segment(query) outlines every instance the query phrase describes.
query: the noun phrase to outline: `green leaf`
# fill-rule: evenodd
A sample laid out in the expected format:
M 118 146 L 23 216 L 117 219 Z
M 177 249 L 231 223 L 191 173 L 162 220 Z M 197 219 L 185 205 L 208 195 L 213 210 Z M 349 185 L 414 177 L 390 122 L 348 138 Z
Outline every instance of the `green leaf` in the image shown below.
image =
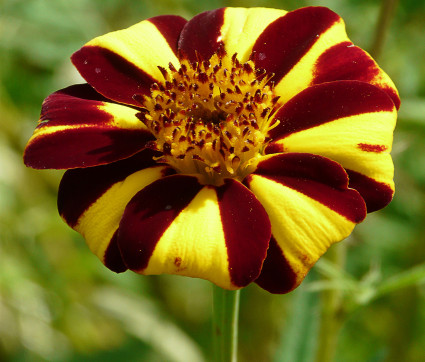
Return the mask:
M 407 287 L 421 285 L 425 284 L 425 263 L 414 267 L 410 269 L 392 277 L 383 282 L 377 287 L 376 292 L 375 298 L 398 290 Z

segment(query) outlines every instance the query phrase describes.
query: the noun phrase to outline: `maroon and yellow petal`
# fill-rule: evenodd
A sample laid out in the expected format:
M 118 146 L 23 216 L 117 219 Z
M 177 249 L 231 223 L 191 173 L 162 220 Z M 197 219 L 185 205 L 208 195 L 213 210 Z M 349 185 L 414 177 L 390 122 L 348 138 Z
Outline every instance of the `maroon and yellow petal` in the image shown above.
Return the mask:
M 366 215 L 366 209 L 364 201 L 358 192 L 348 188 L 348 176 L 344 170 L 339 164 L 324 157 L 310 154 L 294 153 L 288 153 L 269 156 L 260 161 L 255 172 L 247 177 L 245 182 L 264 207 L 270 219 L 273 239 L 261 275 L 257 281 L 260 286 L 273 293 L 286 293 L 298 286 L 309 270 L 319 258 L 332 244 L 341 240 L 348 236 L 356 224 L 362 221 Z
M 358 190 L 364 198 L 368 206 L 368 211 L 374 211 L 383 207 L 391 200 L 394 188 L 393 177 L 393 163 L 390 155 L 396 118 L 396 110 L 393 102 L 387 94 L 378 88 L 367 83 L 356 81 L 336 81 L 310 87 L 301 92 L 285 104 L 277 113 L 275 117 L 280 123 L 269 132 L 273 140 L 266 148 L 266 153 L 287 152 L 306 152 L 325 156 L 341 164 L 352 176 L 353 181 L 349 186 Z
M 326 8 L 322 7 L 307 7 L 292 11 L 270 24 L 262 33 L 258 38 L 252 50 L 252 59 L 257 67 L 266 69 L 268 73 L 274 73 L 273 80 L 278 84 L 303 58 L 311 52 L 313 47 L 324 37 L 335 39 L 346 36 L 345 33 L 341 34 L 342 20 L 337 14 Z
M 395 86 L 387 74 L 383 72 L 369 54 L 349 41 L 345 41 L 335 45 L 329 48 L 321 54 L 314 65 L 313 78 L 311 84 L 317 84 L 339 80 L 358 80 L 372 84 L 386 92 L 394 102 L 396 108 L 399 109 L 400 105 L 400 99 L 397 90 Z
M 175 274 L 206 279 L 226 289 L 237 289 L 245 286 L 257 278 L 264 260 L 270 237 L 270 225 L 267 215 L 259 202 L 247 188 L 235 180 L 229 179 L 220 187 L 205 186 L 200 184 L 197 178 L 192 176 L 176 175 L 159 180 L 140 191 L 127 206 L 118 231 L 118 245 L 127 267 L 141 274 Z
M 269 219 L 263 207 L 252 193 L 240 183 L 232 179 L 226 179 L 224 185 L 216 188 L 216 191 L 222 224 L 228 252 L 228 257 L 231 281 L 235 285 L 239 287 L 244 287 L 258 277 L 264 260 L 269 243 L 271 232 L 271 227 Z
M 183 29 L 179 41 L 179 50 L 188 57 L 189 61 L 207 60 L 217 51 L 220 46 L 224 45 L 224 49 L 228 54 L 232 55 L 236 53 L 239 61 L 244 62 L 248 60 L 255 42 L 258 37 L 268 25 L 280 17 L 286 14 L 284 10 L 261 8 L 223 8 L 201 13 L 189 21 Z
M 39 169 L 51 168 L 56 169 L 64 169 L 94 166 L 116 161 L 130 156 L 141 150 L 152 137 L 146 127 L 136 116 L 138 111 L 129 107 L 107 101 L 87 84 L 72 86 L 56 92 L 46 98 L 43 104 L 39 123 L 27 145 L 24 154 L 24 161 L 27 166 Z
M 170 62 L 178 69 L 180 64 L 177 55 L 177 43 L 181 30 L 187 21 L 181 17 L 168 15 L 148 19 L 126 29 L 105 34 L 90 41 L 78 51 L 72 55 L 71 60 L 75 66 L 88 83 L 92 85 L 98 92 L 115 101 L 136 106 L 141 105 L 134 99 L 134 95 L 149 94 L 150 85 L 154 82 L 162 82 L 164 78 L 159 67 L 167 69 Z
M 258 38 L 252 50 L 251 58 L 255 63 L 257 67 L 266 69 L 269 74 L 274 74 L 273 80 L 276 84 L 275 91 L 280 97 L 280 102 L 284 103 L 301 91 L 311 85 L 337 80 L 361 80 L 375 85 L 389 94 L 398 108 L 400 103 L 397 91 L 393 83 L 386 73 L 382 71 L 369 55 L 352 44 L 347 37 L 343 20 L 335 13 L 324 7 L 307 7 L 292 11 L 271 23 Z
M 129 158 L 106 165 L 88 168 L 70 170 L 65 173 L 60 184 L 58 198 L 58 210 L 65 222 L 74 229 L 82 234 L 90 248 L 106 266 L 115 271 L 122 271 L 126 269 L 122 262 L 116 241 L 116 232 L 126 205 L 137 192 L 154 181 L 175 172 L 170 167 L 157 165 L 153 158 L 157 154 L 149 150 L 145 150 Z
M 394 184 L 392 181 L 388 182 L 377 181 L 377 179 L 367 176 L 359 172 L 354 171 L 349 169 L 345 169 L 349 177 L 349 187 L 357 190 L 362 196 L 366 203 L 368 212 L 373 212 L 381 209 L 388 205 L 391 201 L 393 197 L 394 193 Z

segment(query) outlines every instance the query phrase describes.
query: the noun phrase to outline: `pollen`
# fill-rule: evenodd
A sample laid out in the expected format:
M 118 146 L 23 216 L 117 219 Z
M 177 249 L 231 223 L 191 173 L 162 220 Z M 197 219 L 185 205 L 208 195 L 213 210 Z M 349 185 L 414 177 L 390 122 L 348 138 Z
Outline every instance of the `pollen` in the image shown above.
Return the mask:
M 235 53 L 231 58 L 220 48 L 208 61 L 190 62 L 184 58 L 180 60 L 180 68 L 176 69 L 170 62 L 169 69 L 159 68 L 164 78 L 163 83 L 153 83 L 150 89 L 150 96 L 134 96 L 143 105 L 138 117 L 157 139 L 147 146 L 163 153 L 157 162 L 166 163 L 181 173 L 199 175 L 205 184 L 221 185 L 224 178 L 235 178 L 241 180 L 254 170 L 257 162 L 269 140 L 267 136 L 269 130 L 274 127 L 272 116 L 276 109 L 278 100 L 273 91 L 272 75 L 261 69 L 256 69 L 252 61 L 240 63 Z

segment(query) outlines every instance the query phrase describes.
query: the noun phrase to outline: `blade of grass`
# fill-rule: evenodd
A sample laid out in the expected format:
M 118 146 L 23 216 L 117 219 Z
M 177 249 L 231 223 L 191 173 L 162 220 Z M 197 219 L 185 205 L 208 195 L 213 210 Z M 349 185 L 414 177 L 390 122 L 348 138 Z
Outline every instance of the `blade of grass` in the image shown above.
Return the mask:
M 319 323 L 318 318 L 319 298 L 317 298 L 317 293 L 307 291 L 305 285 L 314 278 L 312 271 L 302 285 L 292 293 L 292 300 L 289 307 L 290 313 L 288 316 L 287 323 L 283 325 L 281 339 L 275 355 L 274 362 L 288 361 L 297 362 L 312 361 L 315 353 L 316 345 L 316 337 Z

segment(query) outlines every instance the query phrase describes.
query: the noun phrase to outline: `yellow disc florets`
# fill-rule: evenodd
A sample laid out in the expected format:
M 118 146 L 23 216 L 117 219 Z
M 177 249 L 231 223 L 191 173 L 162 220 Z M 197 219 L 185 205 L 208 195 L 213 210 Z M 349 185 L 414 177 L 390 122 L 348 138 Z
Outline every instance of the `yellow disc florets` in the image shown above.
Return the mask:
M 230 177 L 241 180 L 255 169 L 256 162 L 268 140 L 267 135 L 272 123 L 271 115 L 278 99 L 273 93 L 273 83 L 268 83 L 271 77 L 263 70 L 256 69 L 251 61 L 242 64 L 237 59 L 236 54 L 231 58 L 223 52 L 217 52 L 207 61 L 191 63 L 185 59 L 181 59 L 181 66 L 178 70 L 170 63 L 170 72 L 160 68 L 165 78 L 164 83 L 154 83 L 151 87 L 150 97 L 144 97 L 141 101 L 143 108 L 140 118 L 156 138 L 149 146 L 162 152 L 163 156 L 158 161 L 167 163 L 179 172 L 186 174 L 198 174 L 206 184 L 220 185 L 224 178 Z

